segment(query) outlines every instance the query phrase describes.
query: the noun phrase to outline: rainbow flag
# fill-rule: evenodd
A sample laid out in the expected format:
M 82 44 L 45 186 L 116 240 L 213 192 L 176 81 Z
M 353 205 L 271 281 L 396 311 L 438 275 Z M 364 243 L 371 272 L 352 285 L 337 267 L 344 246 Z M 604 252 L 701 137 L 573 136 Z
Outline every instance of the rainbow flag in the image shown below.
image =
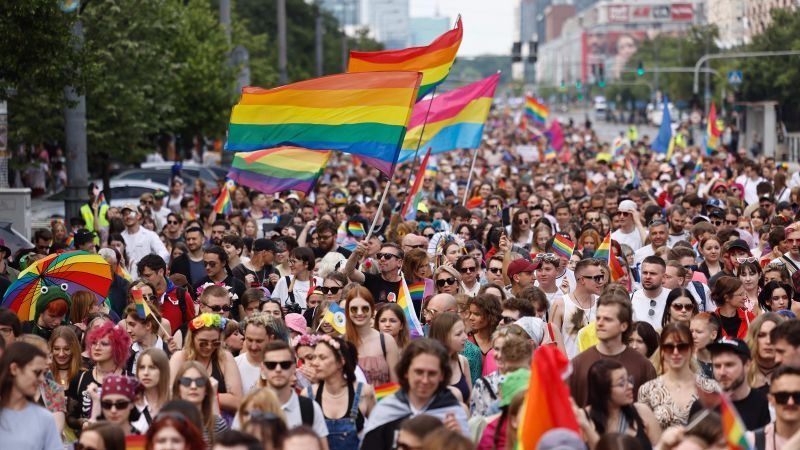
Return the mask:
M 390 382 L 375 387 L 375 393 L 377 401 L 379 401 L 386 397 L 395 393 L 400 390 L 400 384 L 396 382 Z
M 149 306 L 143 297 L 140 289 L 135 289 L 130 291 L 131 292 L 135 305 L 138 316 L 143 320 L 144 320 L 152 314 Z
M 424 337 L 424 332 L 418 318 L 409 290 L 404 277 L 401 272 L 401 282 L 396 303 L 403 309 L 407 321 L 409 325 L 409 329 L 411 338 Z
M 234 189 L 235 191 L 235 181 L 228 179 L 224 185 L 217 199 L 213 209 L 216 214 L 227 214 L 231 211 L 232 207 L 232 198 L 231 196 Z
M 700 156 L 693 169 L 692 173 L 690 177 L 690 181 L 693 183 L 697 181 L 698 174 L 702 171 L 702 168 L 704 160 L 703 156 Z
M 293 147 L 281 147 L 259 151 L 236 153 L 228 174 L 229 178 L 239 185 L 243 185 L 267 194 L 290 190 L 296 190 L 304 192 L 310 192 L 327 164 L 332 152 L 319 150 L 309 150 Z
M 611 240 L 610 235 L 610 231 L 601 243 L 597 248 L 594 255 L 594 258 L 599 259 L 603 259 L 607 260 L 610 256 L 610 252 L 611 248 L 610 244 Z
M 419 72 L 396 72 L 352 73 L 333 75 L 299 82 L 271 89 L 244 87 L 240 102 L 232 109 L 226 150 L 245 152 L 288 146 L 317 150 L 329 150 L 346 152 L 359 157 L 364 162 L 391 176 L 405 135 L 422 76 Z
M 74 248 L 74 233 L 69 233 L 66 238 L 65 241 L 65 246 L 68 248 Z
M 427 166 L 431 152 L 430 147 L 424 157 L 411 189 L 407 196 L 406 200 L 400 213 L 400 217 L 402 217 L 406 220 L 415 220 L 419 204 L 422 199 L 421 187 L 424 176 L 434 176 L 427 173 Z
M 573 253 L 575 248 L 575 244 L 571 240 L 560 233 L 556 233 L 554 237 L 553 246 L 553 251 L 557 254 L 567 259 L 571 257 Z
M 717 125 L 717 118 L 715 104 L 712 102 L 707 120 L 707 127 L 705 135 L 705 145 L 706 155 L 710 155 L 712 151 L 717 150 L 719 145 L 719 140 L 721 133 Z
M 625 275 L 625 271 L 621 265 L 617 256 L 614 252 L 613 248 L 610 244 L 610 233 L 607 237 L 609 240 L 609 256 L 608 265 L 609 265 L 611 281 L 615 282 L 620 279 Z
M 108 204 L 104 194 L 105 193 L 101 191 L 99 194 L 98 199 L 98 203 L 100 207 L 104 206 L 108 206 Z
M 480 145 L 483 134 L 484 125 L 490 110 L 495 90 L 500 79 L 500 72 L 484 79 L 438 96 L 432 99 L 420 102 L 415 105 L 404 141 L 398 162 L 412 161 L 419 147 L 427 147 L 431 149 L 431 153 L 436 154 L 459 149 L 477 149 Z
M 365 72 L 408 71 L 422 73 L 421 85 L 417 95 L 417 101 L 434 90 L 436 86 L 444 81 L 448 75 L 461 43 L 463 35 L 463 25 L 459 15 L 455 28 L 446 32 L 427 46 L 394 50 L 367 52 L 351 51 L 349 56 L 348 73 Z
M 629 177 L 631 179 L 631 183 L 634 188 L 639 188 L 641 181 L 638 172 L 635 167 L 630 160 L 626 158 L 625 161 L 625 167 Z
M 525 112 L 526 117 L 536 124 L 544 126 L 549 115 L 549 108 L 545 105 L 533 97 L 526 95 Z
M 357 238 L 364 237 L 366 233 L 363 225 L 359 222 L 351 222 L 353 221 L 347 223 L 348 230 L 353 237 Z
M 614 140 L 613 145 L 613 154 L 615 158 L 623 155 L 625 148 L 625 141 L 623 137 L 619 136 Z
M 745 436 L 745 427 L 735 407 L 731 402 L 728 396 L 723 394 L 721 397 L 720 412 L 724 438 L 725 438 L 728 450 L 751 450 L 751 447 Z
M 125 450 L 145 450 L 147 442 L 146 435 L 130 435 L 125 437 Z
M 116 273 L 118 275 L 130 283 L 134 281 L 132 277 L 128 271 L 124 268 L 122 264 L 117 264 Z
M 555 149 L 548 145 L 544 150 L 544 157 L 545 161 L 553 160 L 557 158 L 557 155 Z
M 419 281 L 415 282 L 408 285 L 409 294 L 413 302 L 421 304 L 424 299 L 425 289 L 425 283 L 423 279 Z
M 517 439 L 517 448 L 524 450 L 535 450 L 542 436 L 548 431 L 555 428 L 566 428 L 581 433 L 571 405 L 569 389 L 564 380 L 569 371 L 569 362 L 560 350 L 553 346 L 546 345 L 540 347 L 535 351 L 530 370 L 530 377 L 527 391 L 522 409 Z

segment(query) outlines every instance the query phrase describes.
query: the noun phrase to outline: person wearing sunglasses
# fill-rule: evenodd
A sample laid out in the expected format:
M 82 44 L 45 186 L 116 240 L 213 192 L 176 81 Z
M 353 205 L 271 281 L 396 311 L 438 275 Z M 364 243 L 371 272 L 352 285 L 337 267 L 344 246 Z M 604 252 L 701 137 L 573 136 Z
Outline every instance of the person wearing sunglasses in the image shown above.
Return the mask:
M 344 307 L 345 311 L 346 330 L 345 337 L 347 341 L 353 343 L 357 349 L 358 365 L 365 373 L 367 379 L 372 385 L 377 386 L 396 380 L 395 367 L 399 358 L 399 350 L 397 344 L 392 336 L 372 328 L 372 321 L 375 309 L 375 302 L 369 290 L 363 286 L 356 286 L 348 291 Z
M 652 409 L 662 429 L 672 426 L 686 425 L 690 419 L 689 412 L 691 406 L 698 397 L 696 386 L 705 391 L 712 391 L 716 384 L 713 380 L 698 376 L 692 363 L 694 346 L 692 334 L 688 326 L 683 323 L 670 323 L 665 326 L 660 335 L 660 351 L 658 355 L 658 364 L 659 376 L 643 384 L 639 390 L 638 397 L 639 401 Z
M 201 312 L 213 312 L 222 315 L 227 318 L 233 318 L 238 320 L 243 314 L 243 307 L 240 311 L 240 304 L 238 299 L 242 297 L 246 286 L 239 279 L 228 273 L 227 267 L 228 259 L 228 255 L 222 247 L 216 245 L 212 245 L 205 250 L 203 256 L 203 264 L 205 268 L 206 276 L 193 285 L 194 291 L 199 291 L 205 285 L 209 283 L 219 286 L 229 287 L 233 298 L 226 295 L 224 300 L 227 305 L 223 305 L 220 298 L 209 310 L 209 304 L 203 299 L 201 294 Z M 227 310 L 223 310 L 222 306 L 227 306 Z
M 611 238 L 621 244 L 625 244 L 631 247 L 635 251 L 642 247 L 647 233 L 642 224 L 636 203 L 631 200 L 624 200 L 619 203 L 617 211 L 617 216 L 620 226 L 612 233 Z
M 173 370 L 172 395 L 173 400 L 184 400 L 195 406 L 200 412 L 204 440 L 212 445 L 215 441 L 217 435 L 229 429 L 227 422 L 220 414 L 222 400 L 218 400 L 219 379 L 209 376 L 205 366 L 197 361 L 186 361 Z M 237 408 L 240 401 L 237 399 Z
M 514 213 L 509 232 L 509 237 L 511 244 L 526 248 L 530 248 L 531 244 L 533 241 L 533 232 L 531 228 L 531 216 L 529 211 L 525 208 L 521 208 Z
M 676 246 L 671 249 L 668 254 L 669 260 L 676 262 L 684 269 L 685 275 L 683 278 L 683 287 L 689 290 L 698 303 L 699 312 L 707 311 L 713 308 L 709 305 L 710 293 L 704 273 L 700 271 L 696 259 L 696 254 L 692 248 L 681 246 Z M 668 271 L 670 264 L 668 261 Z
M 461 274 L 462 288 L 465 294 L 473 298 L 477 294 L 481 287 L 479 282 L 480 272 L 480 268 L 476 259 L 469 255 L 461 255 L 455 263 L 456 270 Z
M 174 353 L 170 359 L 170 370 L 173 382 L 177 379 L 179 369 L 187 362 L 197 362 L 204 368 L 209 368 L 210 374 L 218 383 L 216 391 L 218 395 L 219 407 L 223 414 L 227 413 L 231 415 L 235 414 L 242 396 L 242 379 L 236 362 L 232 354 L 221 347 L 222 341 L 222 333 L 227 324 L 228 320 L 218 314 L 202 313 L 191 321 L 189 325 L 184 348 Z
M 800 402 L 800 369 L 792 366 L 781 366 L 772 374 L 772 382 L 769 387 L 768 400 L 774 411 L 774 420 L 762 429 L 746 433 L 747 438 L 754 444 L 756 449 L 767 448 L 773 448 L 777 450 L 786 450 L 800 447 L 800 424 L 797 420 L 797 409 Z
M 134 406 L 134 402 L 141 388 L 140 382 L 134 377 L 113 374 L 106 377 L 103 381 L 102 389 L 95 385 L 89 386 L 89 392 L 93 402 L 90 423 L 100 420 L 106 421 L 120 428 L 126 436 L 142 434 L 141 430 L 136 429 L 131 423 L 130 414 Z
M 688 327 L 694 315 L 699 314 L 699 309 L 696 300 L 689 290 L 681 287 L 677 287 L 669 291 L 662 317 L 662 327 L 670 323 L 683 323 Z
M 7 347 L 0 361 L 0 379 L 4 380 L 0 390 L 0 440 L 3 448 L 21 448 L 62 449 L 63 445 L 54 417 L 48 410 L 37 405 L 30 400 L 39 392 L 40 387 L 45 381 L 45 375 L 48 370 L 47 354 L 36 346 L 25 342 L 15 342 Z
M 662 319 L 669 291 L 663 287 L 663 279 L 666 268 L 666 264 L 661 257 L 654 255 L 650 255 L 643 259 L 640 271 L 642 289 L 635 292 L 631 298 L 631 302 L 633 307 L 635 321 L 645 321 L 651 324 L 657 330 L 662 329 Z
M 735 277 L 740 264 L 753 258 L 748 244 L 743 239 L 735 239 L 724 243 L 723 248 L 722 259 L 723 269 L 709 279 L 709 286 L 713 289 L 716 282 L 721 276 L 730 276 Z
M 379 274 L 365 273 L 355 268 L 362 259 L 368 255 L 368 245 L 365 241 L 361 241 L 348 259 L 343 271 L 350 281 L 361 284 L 368 289 L 377 303 L 383 303 L 389 300 L 390 294 L 396 299 L 400 286 L 400 272 L 403 263 L 404 253 L 398 244 L 388 242 L 383 244 L 376 256 L 378 263 Z
M 435 290 L 436 294 L 449 294 L 454 296 L 462 292 L 461 279 L 461 275 L 454 267 L 446 265 L 441 265 L 435 271 L 433 277 L 435 284 Z
M 604 277 L 600 260 L 590 259 L 583 259 L 577 263 L 574 270 L 576 281 L 575 288 L 554 301 L 550 311 L 550 319 L 553 326 L 560 329 L 568 358 L 572 358 L 579 353 L 578 332 L 585 326 L 593 320 L 595 316 L 597 299 L 603 288 Z

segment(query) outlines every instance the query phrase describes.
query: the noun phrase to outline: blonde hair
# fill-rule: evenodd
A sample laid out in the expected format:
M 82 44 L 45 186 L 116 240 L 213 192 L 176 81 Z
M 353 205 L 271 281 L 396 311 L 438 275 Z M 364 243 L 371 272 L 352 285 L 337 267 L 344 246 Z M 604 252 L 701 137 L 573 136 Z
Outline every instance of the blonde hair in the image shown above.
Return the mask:
M 243 398 L 237 411 L 237 416 L 241 425 L 243 426 L 247 423 L 241 419 L 245 413 L 247 409 L 253 409 L 265 413 L 272 413 L 286 423 L 287 419 L 282 409 L 282 405 L 272 390 L 268 388 L 253 389 Z
M 138 356 L 136 363 L 136 369 L 138 375 L 140 367 L 145 356 L 149 357 L 151 361 L 159 370 L 159 380 L 156 388 L 158 395 L 159 405 L 154 405 L 159 407 L 170 400 L 170 374 L 169 359 L 165 352 L 160 348 L 153 347 L 142 351 Z

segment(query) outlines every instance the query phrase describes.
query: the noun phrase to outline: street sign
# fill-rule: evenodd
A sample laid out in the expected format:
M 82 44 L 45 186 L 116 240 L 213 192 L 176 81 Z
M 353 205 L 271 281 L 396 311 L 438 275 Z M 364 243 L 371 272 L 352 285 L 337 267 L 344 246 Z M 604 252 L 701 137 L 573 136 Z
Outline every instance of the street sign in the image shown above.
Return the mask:
M 742 82 L 742 71 L 738 70 L 734 70 L 736 71 L 729 71 L 728 74 L 728 83 L 732 85 L 740 85 Z

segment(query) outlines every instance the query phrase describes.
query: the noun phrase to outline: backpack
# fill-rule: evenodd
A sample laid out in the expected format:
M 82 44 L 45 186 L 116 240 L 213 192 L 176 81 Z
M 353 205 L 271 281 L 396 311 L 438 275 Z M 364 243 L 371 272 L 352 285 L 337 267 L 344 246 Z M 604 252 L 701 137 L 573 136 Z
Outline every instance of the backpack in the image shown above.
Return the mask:
M 697 293 L 700 298 L 700 303 L 702 306 L 702 311 L 708 311 L 706 305 L 706 297 L 702 283 L 698 281 L 691 281 L 691 284 L 694 286 Z
M 766 439 L 765 430 L 763 427 L 754 431 L 754 450 L 766 450 Z

